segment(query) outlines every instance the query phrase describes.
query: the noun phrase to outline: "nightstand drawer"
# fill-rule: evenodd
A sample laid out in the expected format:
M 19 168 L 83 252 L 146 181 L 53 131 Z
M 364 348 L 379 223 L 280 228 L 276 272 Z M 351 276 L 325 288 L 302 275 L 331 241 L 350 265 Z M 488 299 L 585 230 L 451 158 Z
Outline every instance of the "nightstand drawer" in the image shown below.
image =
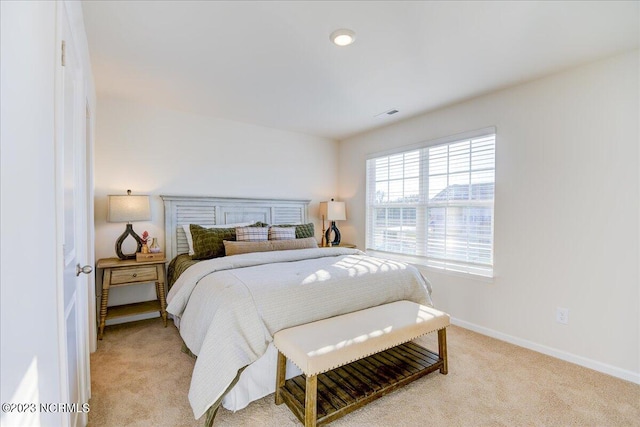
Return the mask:
M 154 281 L 158 279 L 156 266 L 141 266 L 139 267 L 113 269 L 111 276 L 111 285 L 139 282 Z

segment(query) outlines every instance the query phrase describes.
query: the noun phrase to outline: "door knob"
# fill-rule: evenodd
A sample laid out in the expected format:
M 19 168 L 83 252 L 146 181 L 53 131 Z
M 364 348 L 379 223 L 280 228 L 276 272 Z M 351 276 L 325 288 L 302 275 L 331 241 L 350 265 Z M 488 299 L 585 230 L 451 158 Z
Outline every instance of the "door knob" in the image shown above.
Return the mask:
M 78 263 L 76 267 L 76 276 L 78 276 L 81 274 L 79 273 L 90 274 L 93 270 L 92 266 L 86 265 L 83 267 L 81 267 L 79 263 Z

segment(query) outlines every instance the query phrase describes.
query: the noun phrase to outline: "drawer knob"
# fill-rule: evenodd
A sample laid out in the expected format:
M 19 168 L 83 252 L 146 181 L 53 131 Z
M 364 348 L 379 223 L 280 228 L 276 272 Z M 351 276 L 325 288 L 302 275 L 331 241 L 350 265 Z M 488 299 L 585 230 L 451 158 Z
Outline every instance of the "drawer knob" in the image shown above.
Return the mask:
M 134 278 L 137 277 L 137 273 L 133 273 L 132 275 Z

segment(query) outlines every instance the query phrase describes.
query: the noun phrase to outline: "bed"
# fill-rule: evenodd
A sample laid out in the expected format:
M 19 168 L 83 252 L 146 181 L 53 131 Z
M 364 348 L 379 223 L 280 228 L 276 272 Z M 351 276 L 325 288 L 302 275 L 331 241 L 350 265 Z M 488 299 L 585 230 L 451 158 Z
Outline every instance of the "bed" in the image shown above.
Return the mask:
M 165 229 L 167 257 L 172 260 L 169 270 L 169 280 L 172 284 L 168 297 L 168 307 L 188 351 L 197 357 L 188 397 L 196 419 L 207 413 L 207 425 L 211 424 L 219 405 L 233 411 L 241 409 L 252 401 L 274 392 L 277 354 L 272 344 L 273 334 L 282 329 L 399 300 L 408 300 L 431 306 L 431 285 L 416 269 L 403 263 L 371 257 L 356 249 L 342 248 L 317 248 L 315 239 L 306 238 L 315 244 L 299 249 L 241 253 L 194 262 L 186 253 L 190 251 L 184 224 L 196 224 L 207 227 L 252 223 L 295 226 L 297 241 L 290 244 L 305 243 L 296 231 L 308 223 L 308 200 L 275 199 L 251 199 L 185 196 L 162 196 L 165 208 Z M 288 378 L 301 372 L 294 366 L 287 366 Z

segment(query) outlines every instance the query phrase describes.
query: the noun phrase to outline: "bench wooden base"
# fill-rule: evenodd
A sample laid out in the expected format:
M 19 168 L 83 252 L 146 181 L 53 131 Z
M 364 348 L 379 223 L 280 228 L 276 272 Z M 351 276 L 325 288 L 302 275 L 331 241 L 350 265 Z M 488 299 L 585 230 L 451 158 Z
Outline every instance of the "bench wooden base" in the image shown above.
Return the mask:
M 278 362 L 276 392 L 276 404 L 285 403 L 306 427 L 326 424 L 425 375 L 438 370 L 443 374 L 448 373 L 446 346 L 446 329 L 438 330 L 439 355 L 411 342 L 406 343 L 324 373 L 307 377 L 303 374 L 285 381 L 286 358 L 282 353 L 278 353 Z

